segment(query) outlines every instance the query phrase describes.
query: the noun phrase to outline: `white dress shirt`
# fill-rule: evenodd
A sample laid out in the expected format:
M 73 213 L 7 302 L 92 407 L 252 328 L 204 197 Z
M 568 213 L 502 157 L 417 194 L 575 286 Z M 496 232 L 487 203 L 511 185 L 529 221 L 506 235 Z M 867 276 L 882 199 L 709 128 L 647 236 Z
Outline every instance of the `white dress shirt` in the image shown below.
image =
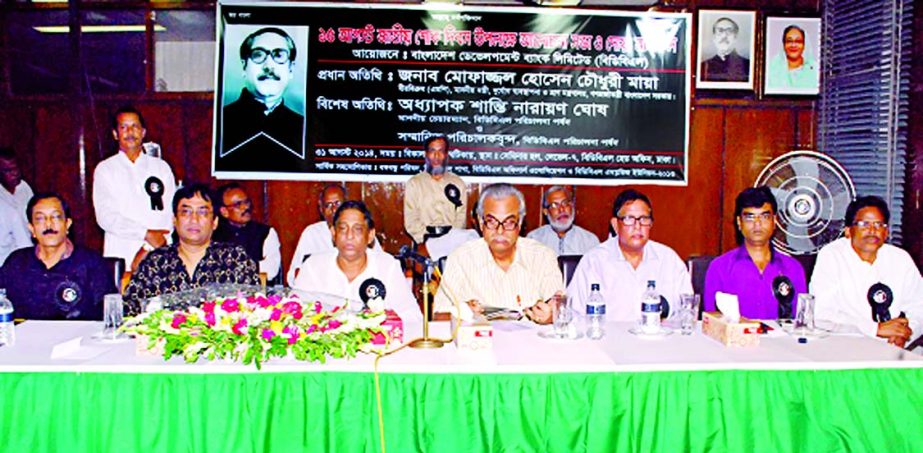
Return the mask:
M 267 280 L 271 280 L 277 276 L 280 270 L 281 262 L 281 244 L 277 233 L 275 229 L 271 227 L 263 243 L 263 257 L 259 263 L 259 272 L 267 274 Z
M 558 256 L 565 255 L 582 255 L 600 244 L 598 237 L 589 231 L 574 224 L 566 233 L 562 239 L 549 223 L 528 233 L 527 237 L 538 241 L 544 244 L 553 250 Z
M 335 249 L 331 252 L 313 254 L 303 263 L 302 268 L 292 284 L 293 288 L 302 291 L 324 293 L 347 299 L 351 309 L 360 310 L 363 304 L 359 292 L 361 286 L 367 279 L 375 278 L 385 285 L 385 307 L 394 310 L 403 320 L 422 321 L 422 315 L 399 263 L 392 255 L 376 250 L 367 250 L 367 266 L 351 283 L 336 264 L 338 253 Z
M 8 204 L 17 211 L 28 225 L 29 221 L 26 211 L 28 203 L 35 193 L 26 181 L 22 180 L 14 189 L 13 193 L 8 192 L 5 187 L 0 186 L 0 201 L 6 202 Z
M 5 203 L 0 202 L 0 264 L 1 266 L 10 253 L 20 248 L 32 246 L 31 235 L 21 220 L 22 216 L 18 215 L 12 207 Z
M 894 298 L 889 310 L 892 320 L 904 312 L 909 321 L 909 326 L 913 332 L 912 339 L 920 336 L 923 326 L 923 280 L 909 253 L 888 243 L 879 248 L 874 264 L 862 260 L 852 247 L 849 238 L 842 237 L 823 247 L 818 254 L 810 284 L 810 291 L 815 297 L 815 319 L 831 322 L 838 325 L 853 326 L 869 337 L 877 337 L 878 323 L 872 320 L 872 310 L 867 298 L 869 288 L 876 283 L 882 283 L 891 289 Z
M 317 254 L 325 252 L 336 251 L 331 233 L 329 227 L 325 221 L 321 220 L 308 226 L 303 230 L 291 259 L 289 269 L 286 275 L 286 280 L 290 286 L 294 284 L 296 274 L 306 259 L 305 256 Z M 383 251 L 376 237 L 372 245 L 372 248 L 379 251 Z
M 172 201 L 176 188 L 174 176 L 168 164 L 161 159 L 141 153 L 133 164 L 124 152 L 120 151 L 115 155 L 110 157 L 101 162 L 95 169 L 93 187 L 93 200 L 97 222 L 104 231 L 104 242 L 103 255 L 107 257 L 121 257 L 129 266 L 143 243 L 147 230 L 163 230 L 172 231 L 173 227 Z M 145 189 L 145 182 L 152 176 L 156 177 L 163 183 L 164 189 L 162 197 L 163 210 L 153 210 L 151 199 Z
M 637 322 L 641 315 L 641 300 L 650 280 L 656 281 L 656 290 L 669 301 L 671 317 L 679 310 L 679 294 L 692 294 L 691 277 L 685 264 L 675 252 L 667 246 L 651 240 L 644 245 L 641 263 L 635 268 L 626 260 L 622 251 L 618 244 L 618 237 L 609 239 L 585 254 L 579 263 L 567 292 L 572 299 L 573 308 L 579 313 L 585 313 L 586 301 L 590 294 L 591 284 L 596 283 L 600 284 L 600 292 L 607 306 L 607 320 L 622 322 Z

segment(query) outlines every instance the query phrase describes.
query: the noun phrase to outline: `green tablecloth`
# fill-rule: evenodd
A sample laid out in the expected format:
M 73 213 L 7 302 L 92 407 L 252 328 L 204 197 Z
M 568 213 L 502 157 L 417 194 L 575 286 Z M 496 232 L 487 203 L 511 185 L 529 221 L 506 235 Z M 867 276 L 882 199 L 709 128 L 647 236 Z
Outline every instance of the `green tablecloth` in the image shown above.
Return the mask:
M 625 451 L 796 452 L 866 451 L 923 452 L 923 368 L 900 369 L 777 371 L 696 371 L 534 374 L 381 374 L 387 451 L 468 452 L 492 451 L 593 452 Z M 288 452 L 307 451 L 380 452 L 373 374 L 337 372 L 209 374 L 137 374 L 58 372 L 36 373 L 0 372 L 0 437 L 4 451 L 143 451 Z

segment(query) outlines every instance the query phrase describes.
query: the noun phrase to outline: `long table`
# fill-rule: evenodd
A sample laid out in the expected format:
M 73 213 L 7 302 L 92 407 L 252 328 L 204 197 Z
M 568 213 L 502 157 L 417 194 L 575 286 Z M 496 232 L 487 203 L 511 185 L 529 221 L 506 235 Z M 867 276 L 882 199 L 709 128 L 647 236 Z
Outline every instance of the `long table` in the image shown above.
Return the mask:
M 858 336 L 831 336 L 802 344 L 780 331 L 750 349 L 727 348 L 697 332 L 651 340 L 628 334 L 629 325 L 609 323 L 604 340 L 550 341 L 536 335 L 543 327 L 517 323 L 495 324 L 493 351 L 465 354 L 450 344 L 435 350 L 404 349 L 378 363 L 386 449 L 391 452 L 512 451 L 582 452 L 623 451 L 920 451 L 923 435 L 923 358 L 875 340 Z M 102 343 L 90 338 L 100 327 L 99 323 L 29 321 L 17 327 L 17 345 L 0 349 L 0 449 L 7 451 L 214 451 L 218 452 L 285 451 L 381 452 L 373 356 L 313 365 L 286 359 L 268 363 L 262 369 L 225 362 L 187 363 L 136 353 L 134 342 Z M 432 323 L 432 332 L 448 336 L 446 323 Z M 408 326 L 407 332 L 419 332 L 419 326 Z

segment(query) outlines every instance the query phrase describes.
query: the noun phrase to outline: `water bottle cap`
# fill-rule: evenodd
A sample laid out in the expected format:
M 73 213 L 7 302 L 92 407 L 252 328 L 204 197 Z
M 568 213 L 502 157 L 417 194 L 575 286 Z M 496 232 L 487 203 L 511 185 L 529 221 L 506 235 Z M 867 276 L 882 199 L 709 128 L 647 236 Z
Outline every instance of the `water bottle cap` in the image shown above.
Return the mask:
M 647 286 L 650 287 L 656 287 L 656 283 L 655 280 L 650 280 L 647 282 Z
M 598 291 L 600 288 L 600 284 L 598 283 L 592 283 L 591 286 L 591 291 Z

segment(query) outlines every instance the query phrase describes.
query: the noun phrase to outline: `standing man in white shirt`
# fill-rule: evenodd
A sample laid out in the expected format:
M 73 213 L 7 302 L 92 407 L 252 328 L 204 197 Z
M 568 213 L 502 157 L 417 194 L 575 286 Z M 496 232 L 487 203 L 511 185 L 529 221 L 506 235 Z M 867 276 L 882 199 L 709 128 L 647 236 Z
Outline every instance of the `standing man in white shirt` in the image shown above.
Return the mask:
M 635 322 L 640 318 L 642 295 L 646 289 L 648 281 L 655 280 L 657 292 L 669 303 L 671 313 L 679 306 L 679 294 L 692 294 L 691 278 L 685 264 L 672 248 L 649 239 L 654 220 L 652 205 L 647 196 L 633 189 L 626 189 L 617 196 L 613 204 L 611 226 L 617 234 L 583 256 L 568 288 L 568 295 L 574 297 L 574 309 L 583 314 L 592 284 L 598 283 L 603 298 L 607 303 L 608 319 L 623 322 Z
M 296 277 L 306 259 L 315 254 L 336 250 L 331 232 L 333 224 L 333 217 L 339 206 L 347 200 L 346 188 L 339 184 L 327 184 L 320 192 L 317 203 L 317 207 L 321 216 L 321 220 L 305 227 L 300 237 L 290 263 L 289 269 L 286 275 L 286 281 L 292 286 Z M 377 239 L 373 238 L 373 243 L 372 247 L 379 251 L 382 251 Z
M 527 237 L 539 241 L 555 251 L 559 255 L 582 255 L 600 244 L 599 239 L 592 233 L 574 224 L 576 208 L 576 199 L 573 191 L 564 186 L 555 185 L 549 188 L 543 193 L 542 211 L 549 223 L 530 232 Z
M 113 136 L 119 147 L 118 153 L 99 163 L 94 172 L 93 199 L 97 221 L 104 232 L 103 256 L 124 258 L 127 267 L 139 261 L 149 252 L 168 243 L 173 221 L 170 205 L 176 189 L 174 176 L 168 164 L 162 159 L 145 154 L 142 145 L 146 132 L 142 114 L 132 107 L 123 107 L 116 112 L 113 119 Z
M 12 149 L 8 148 L 0 148 L 0 202 L 5 202 L 23 218 L 23 228 L 26 228 L 29 223 L 26 212 L 28 203 L 34 194 L 32 189 L 28 183 L 22 179 L 21 171 L 18 165 L 17 157 Z
M 452 229 L 464 229 L 467 218 L 467 195 L 466 186 L 460 177 L 448 170 L 448 139 L 443 135 L 435 135 L 426 140 L 423 147 L 425 160 L 424 171 L 415 175 L 406 183 L 403 208 L 405 230 L 417 244 L 423 244 L 428 238 L 444 236 Z
M 867 196 L 857 198 L 847 207 L 845 236 L 823 247 L 818 254 L 809 290 L 815 297 L 815 319 L 843 326 L 852 326 L 867 336 L 882 338 L 899 347 L 904 347 L 921 334 L 923 315 L 923 278 L 907 251 L 887 243 L 890 215 L 887 204 L 880 197 Z

